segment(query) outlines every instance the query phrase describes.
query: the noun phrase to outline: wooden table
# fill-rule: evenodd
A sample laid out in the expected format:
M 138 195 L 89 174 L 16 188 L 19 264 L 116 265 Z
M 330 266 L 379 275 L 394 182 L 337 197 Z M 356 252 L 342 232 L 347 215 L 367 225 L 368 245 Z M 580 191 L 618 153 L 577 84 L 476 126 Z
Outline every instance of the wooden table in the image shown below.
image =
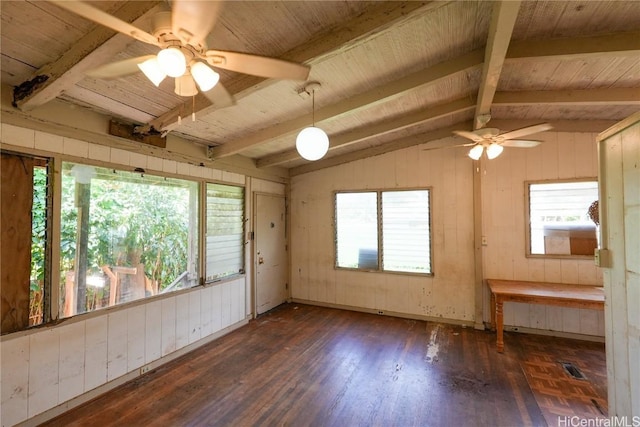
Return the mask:
M 604 303 L 605 299 L 602 287 L 584 285 L 508 280 L 486 279 L 491 291 L 491 329 L 497 331 L 497 350 L 502 353 L 504 349 L 503 332 L 504 328 L 503 307 L 504 302 L 515 302 L 535 304 L 542 304 L 575 308 L 604 310 Z

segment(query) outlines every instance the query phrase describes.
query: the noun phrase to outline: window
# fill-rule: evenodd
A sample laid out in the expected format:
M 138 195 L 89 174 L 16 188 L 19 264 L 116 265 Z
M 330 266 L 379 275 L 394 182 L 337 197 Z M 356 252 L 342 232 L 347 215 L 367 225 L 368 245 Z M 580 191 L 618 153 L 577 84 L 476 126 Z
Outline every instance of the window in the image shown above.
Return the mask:
M 62 194 L 60 252 L 60 296 L 61 318 L 196 285 L 198 280 L 198 183 L 189 181 L 65 162 L 62 166 Z
M 34 325 L 42 324 L 47 317 L 44 312 L 46 283 L 48 283 L 49 239 L 50 212 L 49 159 L 27 155 L 2 152 L 0 165 L 1 179 L 0 185 L 1 193 L 1 240 L 0 252 L 2 259 L 0 287 L 1 317 L 1 333 L 7 333 L 22 330 Z
M 397 272 L 431 274 L 430 205 L 430 190 L 400 190 L 392 191 L 336 192 L 335 205 L 336 231 L 336 266 L 340 268 L 348 268 Z
M 598 186 L 596 180 L 582 180 L 582 181 L 527 183 L 529 229 L 528 238 L 528 255 L 542 255 L 565 256 L 588 255 L 593 256 L 597 243 L 596 225 L 589 217 L 589 208 L 598 198 Z
M 206 189 L 206 263 L 205 272 L 207 281 L 212 281 L 239 274 L 244 273 L 244 246 L 243 242 L 244 230 L 244 187 L 208 183 Z

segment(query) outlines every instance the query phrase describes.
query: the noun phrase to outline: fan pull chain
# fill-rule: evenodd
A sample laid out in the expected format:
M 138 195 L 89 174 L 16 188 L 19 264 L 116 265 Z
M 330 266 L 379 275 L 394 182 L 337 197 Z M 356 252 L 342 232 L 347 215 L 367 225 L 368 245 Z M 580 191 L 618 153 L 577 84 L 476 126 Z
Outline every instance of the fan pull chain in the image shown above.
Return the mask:
M 192 98 L 192 122 L 194 122 L 196 121 L 195 106 L 195 94 Z

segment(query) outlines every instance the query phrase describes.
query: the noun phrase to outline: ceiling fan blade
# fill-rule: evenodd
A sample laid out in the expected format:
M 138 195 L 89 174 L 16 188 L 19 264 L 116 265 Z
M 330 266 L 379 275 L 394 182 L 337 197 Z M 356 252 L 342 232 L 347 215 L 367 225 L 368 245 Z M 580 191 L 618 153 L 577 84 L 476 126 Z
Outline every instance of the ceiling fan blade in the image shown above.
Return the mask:
M 453 133 L 457 135 L 471 140 L 477 143 L 482 141 L 485 139 L 480 136 L 472 132 L 459 130 L 453 131 Z
M 500 144 L 506 147 L 527 148 L 531 148 L 539 145 L 543 142 L 542 141 L 534 140 L 519 140 L 509 139 L 511 140 L 506 140 Z
M 548 123 L 539 124 L 518 129 L 499 135 L 501 139 L 508 140 L 518 139 L 519 138 L 528 135 L 546 131 L 552 129 L 552 126 Z
M 176 36 L 184 43 L 194 46 L 203 45 L 206 38 L 211 31 L 217 21 L 221 10 L 222 2 L 217 1 L 174 0 L 172 7 L 172 32 Z
M 212 105 L 218 109 L 220 109 L 235 105 L 236 103 L 235 99 L 220 82 L 210 90 L 202 93 L 212 104 Z
M 90 5 L 80 1 L 58 0 L 49 0 L 49 2 L 99 24 L 143 42 L 151 44 L 156 46 L 160 46 L 158 40 L 150 34 L 101 10 Z
M 306 80 L 309 74 L 310 70 L 309 66 L 279 59 L 250 54 L 229 51 L 209 50 L 206 53 L 207 62 L 212 66 L 228 70 L 262 77 L 282 79 L 299 80 Z
M 113 79 L 134 74 L 140 71 L 137 65 L 156 56 L 154 54 L 126 59 L 121 61 L 109 63 L 91 70 L 87 72 L 87 75 L 91 77 L 103 79 Z
M 466 144 L 461 144 L 449 145 L 439 146 L 427 147 L 422 149 L 423 151 L 427 151 L 440 149 L 451 148 L 474 146 L 477 144 L 475 143 L 468 143 Z

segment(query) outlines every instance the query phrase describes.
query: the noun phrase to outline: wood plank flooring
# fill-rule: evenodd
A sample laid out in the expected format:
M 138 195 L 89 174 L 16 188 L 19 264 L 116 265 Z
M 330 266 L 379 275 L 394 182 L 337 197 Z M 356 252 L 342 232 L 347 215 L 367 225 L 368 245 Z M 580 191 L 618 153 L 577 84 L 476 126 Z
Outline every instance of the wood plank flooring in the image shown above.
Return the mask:
M 343 426 L 497 426 L 548 425 L 523 370 L 523 345 L 532 335 L 512 334 L 507 339 L 504 355 L 495 351 L 495 334 L 463 327 L 296 304 L 284 304 L 235 331 L 57 418 L 44 425 L 53 426 Z M 553 342 L 551 338 L 545 337 L 544 342 Z M 563 341 L 571 348 L 571 340 Z

